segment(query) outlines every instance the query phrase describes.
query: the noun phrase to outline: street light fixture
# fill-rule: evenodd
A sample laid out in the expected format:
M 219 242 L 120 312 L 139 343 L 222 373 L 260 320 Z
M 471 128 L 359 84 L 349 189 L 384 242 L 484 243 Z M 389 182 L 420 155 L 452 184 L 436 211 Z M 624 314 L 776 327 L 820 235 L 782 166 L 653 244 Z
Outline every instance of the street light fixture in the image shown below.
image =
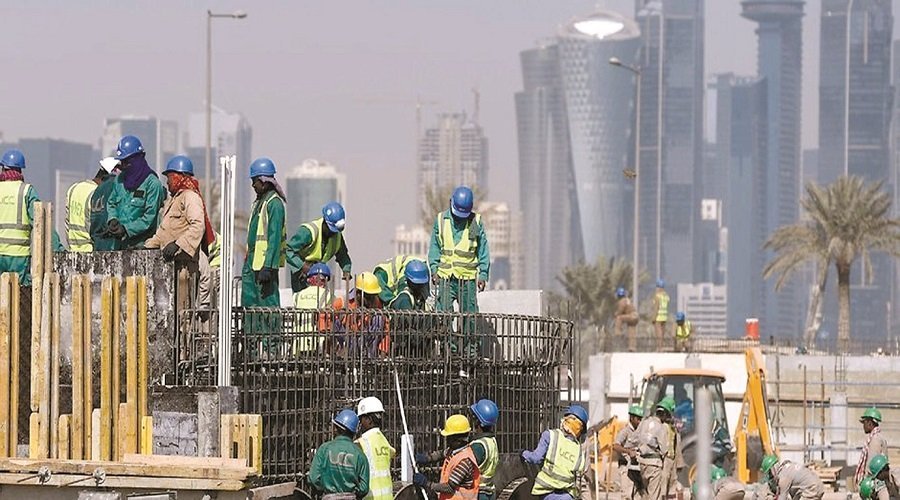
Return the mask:
M 213 18 L 243 19 L 247 17 L 247 13 L 241 10 L 237 10 L 231 13 L 214 13 L 208 9 L 207 14 L 207 61 L 206 102 L 206 134 L 205 157 L 204 187 L 206 203 L 208 204 L 212 202 L 211 197 L 212 190 L 211 183 L 211 122 L 212 106 L 211 102 L 212 82 L 212 38 L 211 31 Z
M 639 175 L 640 169 L 640 137 L 641 131 L 640 127 L 641 103 L 641 70 L 637 67 L 626 64 L 616 57 L 612 57 L 608 60 L 610 65 L 625 69 L 633 73 L 636 78 L 635 117 L 635 143 L 634 158 L 635 164 L 633 174 L 627 174 L 629 178 L 634 179 L 634 214 L 633 237 L 633 255 L 632 290 L 634 308 L 638 309 L 639 262 L 639 249 L 640 199 L 640 179 Z

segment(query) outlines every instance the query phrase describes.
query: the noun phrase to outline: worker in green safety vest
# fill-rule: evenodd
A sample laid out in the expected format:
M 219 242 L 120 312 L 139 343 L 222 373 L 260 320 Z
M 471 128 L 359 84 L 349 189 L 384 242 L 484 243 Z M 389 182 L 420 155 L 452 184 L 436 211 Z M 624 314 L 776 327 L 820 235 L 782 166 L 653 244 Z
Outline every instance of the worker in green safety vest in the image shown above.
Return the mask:
M 91 197 L 90 232 L 93 251 L 111 251 L 119 249 L 120 240 L 109 236 L 107 228 L 108 213 L 107 206 L 116 183 L 119 166 L 121 162 L 113 157 L 107 157 L 100 160 L 100 168 L 109 174 L 95 189 Z
M 116 182 L 107 204 L 107 232 L 109 236 L 120 241 L 120 249 L 134 249 L 143 248 L 146 240 L 155 234 L 160 220 L 160 211 L 166 198 L 166 192 L 156 174 L 146 161 L 144 149 L 139 139 L 134 136 L 125 136 L 119 142 L 115 159 L 119 160 L 121 173 L 116 177 Z
M 378 264 L 374 267 L 373 272 L 380 284 L 382 289 L 381 298 L 383 303 L 388 304 L 396 296 L 399 291 L 397 286 L 401 285 L 406 267 L 415 257 L 408 255 L 399 255 L 392 258 L 387 259 Z
M 652 321 L 656 336 L 657 350 L 662 350 L 666 331 L 666 326 L 668 319 L 668 309 L 670 298 L 665 289 L 665 282 L 662 278 L 658 278 L 656 282 L 656 291 L 652 300 L 652 310 L 653 317 Z
M 526 450 L 522 452 L 522 459 L 527 463 L 542 466 L 535 479 L 532 495 L 541 497 L 547 500 L 572 500 L 580 497 L 580 484 L 589 467 L 588 457 L 581 447 L 581 442 L 586 432 L 588 421 L 587 411 L 579 405 L 572 405 L 565 413 L 558 429 L 543 431 L 536 450 Z
M 358 404 L 357 413 L 360 420 L 359 437 L 356 441 L 366 456 L 369 467 L 369 491 L 365 498 L 372 500 L 393 500 L 393 481 L 391 475 L 391 463 L 397 452 L 390 444 L 380 429 L 383 420 L 384 410 L 382 402 L 376 397 L 365 397 Z
M 307 286 L 306 276 L 310 267 L 317 262 L 328 263 L 334 258 L 342 270 L 342 279 L 346 281 L 351 279 L 352 263 L 346 243 L 342 233 L 345 227 L 345 210 L 341 204 L 333 201 L 323 206 L 321 218 L 302 224 L 288 242 L 287 247 L 287 262 L 291 271 L 291 286 L 294 293 L 298 292 Z
M 491 400 L 482 398 L 470 407 L 476 421 L 476 432 L 470 444 L 481 474 L 478 498 L 480 500 L 491 500 L 496 497 L 496 487 L 494 479 L 499 462 L 499 451 L 495 434 L 495 429 L 499 416 L 498 406 Z
M 429 295 L 429 272 L 427 267 L 423 261 L 416 259 L 411 259 L 408 264 L 404 266 L 403 273 L 394 286 L 397 291 L 387 304 L 387 309 L 398 310 L 417 310 L 421 311 L 425 309 L 426 301 Z M 378 276 L 376 268 L 375 274 L 377 278 Z M 387 285 L 382 285 L 382 288 Z
M 243 307 L 279 307 L 278 269 L 284 266 L 286 245 L 285 208 L 286 199 L 280 186 L 274 177 L 276 172 L 274 163 L 270 159 L 264 157 L 254 160 L 250 166 L 250 176 L 253 188 L 257 195 L 252 207 L 247 236 L 247 255 L 243 266 L 241 303 Z
M 65 220 L 66 232 L 70 252 L 92 252 L 94 247 L 90 232 L 93 209 L 92 201 L 94 193 L 100 184 L 110 177 L 110 173 L 101 165 L 93 179 L 81 180 L 68 188 L 66 198 L 66 216 Z

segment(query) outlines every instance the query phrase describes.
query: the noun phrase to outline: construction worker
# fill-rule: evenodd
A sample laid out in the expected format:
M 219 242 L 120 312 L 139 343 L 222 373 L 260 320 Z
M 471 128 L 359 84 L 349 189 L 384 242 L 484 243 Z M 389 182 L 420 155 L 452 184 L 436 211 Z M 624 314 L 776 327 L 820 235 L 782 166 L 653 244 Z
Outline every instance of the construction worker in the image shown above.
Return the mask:
M 588 421 L 588 412 L 580 405 L 572 405 L 566 410 L 558 428 L 544 431 L 535 450 L 524 450 L 521 455 L 524 462 L 542 466 L 535 479 L 531 494 L 549 500 L 569 500 L 580 498 L 580 483 L 589 466 L 589 461 L 581 446 L 581 442 L 586 433 Z
M 656 290 L 652 300 L 652 306 L 651 310 L 655 315 L 653 321 L 654 329 L 656 334 L 657 350 L 662 350 L 666 331 L 666 326 L 668 319 L 668 308 L 670 300 L 669 296 L 665 290 L 665 281 L 660 277 L 656 282 Z
M 359 427 L 359 418 L 352 410 L 344 409 L 337 414 L 332 421 L 335 438 L 321 445 L 316 451 L 308 474 L 309 484 L 322 495 L 322 500 L 355 500 L 363 498 L 369 493 L 369 464 L 365 454 L 352 440 Z
M 711 494 L 714 500 L 743 500 L 746 493 L 746 486 L 736 478 L 729 476 L 725 470 L 720 467 L 713 465 L 710 472 L 710 482 Z M 697 498 L 699 485 L 695 480 L 692 486 L 692 498 Z
M 121 162 L 113 157 L 107 157 L 100 160 L 100 168 L 109 174 L 96 188 L 93 193 L 91 199 L 90 232 L 93 251 L 110 251 L 117 250 L 120 240 L 110 237 L 107 230 L 107 222 L 108 218 L 107 205 L 116 184 L 118 169 Z
M 257 197 L 252 206 L 247 236 L 247 255 L 242 272 L 242 291 L 241 304 L 245 307 L 278 307 L 280 303 L 278 289 L 278 269 L 284 266 L 286 255 L 285 203 L 286 199 L 284 192 L 275 178 L 276 169 L 272 160 L 262 157 L 253 161 L 250 166 L 250 178 Z
M 370 358 L 376 357 L 386 333 L 385 324 L 385 318 L 380 311 L 384 307 L 380 297 L 382 290 L 377 278 L 370 272 L 363 272 L 356 276 L 356 283 L 357 300 L 361 307 L 369 310 L 357 314 L 358 330 L 363 348 Z
M 670 397 L 665 397 L 656 405 L 654 414 L 643 418 L 635 431 L 627 438 L 625 448 L 637 450 L 632 456 L 638 461 L 643 491 L 641 496 L 642 500 L 661 500 L 667 497 L 668 493 L 669 479 L 664 468 L 664 461 L 669 452 L 671 438 L 667 422 L 672 419 L 672 411 L 675 405 L 674 400 Z
M 331 271 L 325 263 L 316 263 L 309 269 L 307 279 L 308 287 L 294 294 L 294 306 L 299 309 L 304 309 L 300 313 L 299 326 L 298 330 L 302 335 L 297 344 L 299 351 L 308 352 L 316 351 L 322 346 L 327 315 L 319 310 L 332 306 L 333 294 L 329 286 L 329 282 L 331 278 Z
M 496 487 L 494 479 L 500 459 L 498 446 L 495 435 L 495 429 L 499 416 L 499 409 L 493 401 L 488 399 L 482 399 L 471 405 L 470 409 L 475 417 L 477 431 L 470 445 L 474 454 L 478 468 L 481 474 L 481 482 L 478 495 L 478 500 L 492 500 L 496 495 Z
M 373 274 L 377 277 L 382 290 L 381 297 L 383 303 L 388 304 L 396 295 L 407 265 L 416 258 L 408 255 L 399 255 L 381 262 L 373 270 Z
M 617 302 L 615 316 L 615 337 L 621 337 L 622 333 L 621 329 L 624 324 L 628 327 L 628 349 L 631 353 L 635 350 L 636 336 L 636 327 L 639 321 L 638 313 L 623 287 L 619 287 L 616 291 Z
M 214 232 L 215 239 L 209 247 L 209 276 L 210 304 L 218 304 L 218 299 L 220 287 L 220 276 L 222 259 L 221 250 L 221 236 L 219 232 Z
M 307 286 L 305 279 L 308 269 L 316 262 L 328 263 L 334 258 L 343 271 L 342 279 L 346 281 L 351 278 L 351 270 L 352 264 L 348 249 L 342 233 L 345 227 L 345 210 L 340 203 L 332 201 L 323 206 L 321 218 L 302 224 L 288 242 L 287 247 L 287 262 L 291 271 L 291 285 L 294 292 L 300 291 Z
M 110 177 L 110 171 L 102 166 L 98 169 L 93 179 L 79 181 L 68 188 L 66 196 L 66 216 L 65 220 L 66 232 L 70 252 L 93 252 L 93 244 L 90 231 L 93 211 L 92 199 L 97 187 Z
M 657 406 L 662 407 L 665 411 L 663 421 L 667 428 L 669 440 L 666 453 L 663 460 L 663 473 L 667 482 L 663 484 L 666 489 L 666 495 L 668 498 L 681 497 L 683 489 L 677 478 L 678 471 L 684 467 L 685 463 L 682 454 L 682 444 L 679 430 L 675 427 L 675 423 L 674 419 L 676 406 L 674 397 L 664 397 Z
M 176 274 L 181 269 L 186 269 L 196 283 L 198 294 L 195 304 L 209 304 L 209 265 L 207 252 L 215 237 L 199 188 L 199 184 L 194 175 L 193 164 L 188 157 L 179 155 L 170 159 L 163 173 L 167 179 L 167 188 L 170 195 L 163 206 L 161 222 L 154 235 L 145 242 L 144 247 L 151 249 L 161 249 L 164 260 L 176 263 Z M 200 276 L 204 276 L 205 286 L 201 286 Z
M 358 403 L 357 411 L 360 421 L 360 434 L 356 442 L 366 455 L 369 466 L 369 491 L 365 498 L 375 500 L 393 500 L 393 483 L 391 475 L 391 461 L 396 454 L 396 450 L 392 447 L 380 429 L 383 420 L 384 410 L 382 402 L 376 397 L 365 397 Z
M 454 300 L 458 303 L 460 312 L 478 312 L 476 292 L 484 289 L 489 278 L 490 262 L 488 240 L 481 221 L 481 216 L 472 211 L 474 200 L 474 195 L 471 189 L 465 186 L 460 186 L 455 189 L 451 198 L 449 210 L 437 214 L 432 231 L 428 260 L 433 284 L 437 286 L 437 297 L 436 310 L 441 311 L 452 311 Z M 474 320 L 462 322 L 463 343 L 454 342 L 451 346 L 451 351 L 474 357 L 480 350 L 480 340 L 474 338 L 475 324 Z
M 889 494 L 886 490 L 886 486 L 882 481 L 878 480 L 871 476 L 865 476 L 858 482 L 858 488 L 859 494 L 862 500 L 878 499 L 879 500 L 890 500 Z
M 439 482 L 435 483 L 428 480 L 424 474 L 418 472 L 414 474 L 413 483 L 418 486 L 437 494 L 439 500 L 477 500 L 480 488 L 481 476 L 473 450 L 469 445 L 469 440 L 471 429 L 469 421 L 464 415 L 456 414 L 449 417 L 440 433 L 446 440 L 446 448 Z
M 760 470 L 762 474 L 762 480 L 776 496 L 776 500 L 802 499 L 807 500 L 822 500 L 825 490 L 824 485 L 815 473 L 802 465 L 794 463 L 788 460 L 780 460 L 776 455 L 768 455 L 763 458 Z
M 866 474 L 872 458 L 878 455 L 886 455 L 888 451 L 887 441 L 881 432 L 880 424 L 882 420 L 882 414 L 876 407 L 872 407 L 865 410 L 859 421 L 862 425 L 866 438 L 863 445 L 858 464 L 855 471 L 854 478 L 857 485 Z
M 638 405 L 631 405 L 628 410 L 628 423 L 618 432 L 612 445 L 613 450 L 617 452 L 619 459 L 618 459 L 621 490 L 625 498 L 631 498 L 636 499 L 640 498 L 643 488 L 640 478 L 640 470 L 636 461 L 637 453 L 636 448 L 626 448 L 626 442 L 639 426 L 643 416 L 643 409 Z
M 411 259 L 404 267 L 402 278 L 398 280 L 394 286 L 396 291 L 393 297 L 387 304 L 389 309 L 396 310 L 417 310 L 421 311 L 425 309 L 425 303 L 430 293 L 429 286 L 429 274 L 427 266 L 423 261 L 415 259 Z M 376 268 L 375 274 L 377 278 L 378 275 Z M 385 294 L 382 292 L 381 297 Z
M 688 352 L 691 348 L 692 336 L 694 329 L 692 323 L 686 319 L 686 314 L 682 311 L 677 311 L 675 317 L 674 333 L 675 345 L 675 350 L 678 351 Z
M 147 163 L 143 146 L 137 137 L 129 135 L 123 137 L 119 142 L 115 158 L 121 162 L 119 168 L 121 172 L 116 178 L 116 182 L 107 204 L 108 219 L 107 224 L 107 232 L 109 236 L 120 241 L 120 249 L 132 249 L 143 248 L 145 243 L 156 231 L 159 224 L 160 210 L 166 198 L 165 191 L 155 172 Z
M 896 472 L 890 470 L 888 458 L 886 454 L 880 454 L 874 456 L 869 463 L 869 471 L 872 476 L 884 484 L 884 488 L 876 491 L 878 500 L 895 500 L 900 498 L 900 478 Z

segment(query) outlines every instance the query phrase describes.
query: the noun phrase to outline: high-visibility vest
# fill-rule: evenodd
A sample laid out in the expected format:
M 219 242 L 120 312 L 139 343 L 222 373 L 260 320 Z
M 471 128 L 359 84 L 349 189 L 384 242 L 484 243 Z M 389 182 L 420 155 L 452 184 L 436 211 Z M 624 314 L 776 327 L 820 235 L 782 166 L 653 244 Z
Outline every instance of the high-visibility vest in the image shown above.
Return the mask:
M 542 468 L 535 479 L 532 495 L 539 496 L 547 495 L 556 491 L 568 491 L 573 498 L 579 497 L 576 481 L 577 476 L 585 466 L 586 460 L 579 444 L 566 438 L 564 432 L 559 429 L 550 430 L 550 443 L 543 464 Z
M 395 257 L 384 261 L 375 266 L 374 270 L 382 269 L 386 276 L 386 284 L 389 289 L 395 290 L 398 282 L 404 275 L 406 267 L 410 261 L 414 260 L 414 257 L 407 255 L 399 255 Z
M 361 435 L 356 441 L 368 459 L 369 469 L 369 491 L 364 498 L 372 500 L 393 500 L 393 483 L 390 470 L 392 457 L 396 454 L 396 450 L 392 447 L 379 429 L 373 428 Z
M 658 307 L 657 315 L 655 321 L 658 322 L 667 322 L 668 318 L 668 306 L 670 298 L 668 294 L 664 291 L 661 293 L 657 293 L 656 296 L 658 303 Z
M 209 248 L 209 266 L 212 268 L 217 268 L 221 267 L 221 235 L 217 232 L 215 232 L 215 238 L 213 242 Z
M 67 191 L 66 204 L 66 218 L 65 223 L 70 252 L 93 252 L 93 244 L 90 236 L 91 202 L 92 196 L 97 187 L 96 183 L 90 179 L 73 184 Z
M 402 290 L 389 301 L 386 307 L 388 308 L 392 308 L 394 303 L 398 300 L 399 297 L 403 296 L 407 296 L 412 304 L 414 309 L 416 308 L 417 302 L 415 298 L 411 292 L 408 288 L 405 288 Z
M 473 452 L 469 445 L 465 447 L 453 453 L 448 457 L 444 461 L 440 477 L 440 482 L 445 484 L 449 482 L 450 474 L 455 467 L 464 459 L 469 459 L 472 463 L 476 465 L 473 472 L 473 481 L 471 487 L 461 486 L 457 488 L 452 495 L 444 493 L 439 493 L 438 500 L 477 500 L 481 478 L 481 473 L 477 466 L 477 462 Z
M 478 464 L 481 476 L 480 492 L 492 497 L 495 493 L 495 485 L 493 481 L 499 462 L 499 452 L 495 436 L 484 436 L 472 442 L 481 444 L 484 448 L 486 453 L 484 462 Z
M 252 213 L 258 211 L 259 215 L 258 220 L 254 252 L 252 258 L 251 265 L 252 271 L 258 271 L 262 269 L 265 261 L 265 257 L 268 247 L 268 240 L 267 231 L 268 219 L 267 206 L 273 199 L 278 198 L 284 205 L 284 199 L 283 201 L 274 189 L 268 193 L 263 200 L 254 202 L 254 205 Z M 281 240 L 279 263 L 278 267 L 283 267 L 286 260 L 286 228 L 282 225 L 282 236 Z
M 327 243 L 323 246 L 322 241 L 323 236 L 321 229 L 324 223 L 324 219 L 320 218 L 313 221 L 302 224 L 310 233 L 312 237 L 309 244 L 300 249 L 299 254 L 304 262 L 329 262 L 340 248 L 343 242 L 343 238 L 341 233 L 334 234 L 329 238 Z
M 294 304 L 295 308 L 304 310 L 299 312 L 300 316 L 297 331 L 302 334 L 296 344 L 296 351 L 312 351 L 319 347 L 323 340 L 319 333 L 319 309 L 330 307 L 333 299 L 331 291 L 326 288 L 315 286 L 310 286 L 294 294 Z
M 683 325 L 676 324 L 675 335 L 676 339 L 681 340 L 685 340 L 691 337 L 692 331 L 692 323 L 686 320 Z
M 26 202 L 25 198 L 30 185 L 22 181 L 5 181 L 0 183 L 0 256 L 26 257 L 30 255 L 30 243 L 32 224 L 27 212 Z
M 441 244 L 441 253 L 437 272 L 438 276 L 444 279 L 454 277 L 465 280 L 476 280 L 478 269 L 477 244 L 478 231 L 472 231 L 473 224 L 481 231 L 481 215 L 475 214 L 473 218 L 467 219 L 466 225 L 461 235 L 458 243 L 454 241 L 453 232 L 453 217 L 444 217 L 444 212 L 437 214 L 437 225 L 439 229 L 439 240 Z

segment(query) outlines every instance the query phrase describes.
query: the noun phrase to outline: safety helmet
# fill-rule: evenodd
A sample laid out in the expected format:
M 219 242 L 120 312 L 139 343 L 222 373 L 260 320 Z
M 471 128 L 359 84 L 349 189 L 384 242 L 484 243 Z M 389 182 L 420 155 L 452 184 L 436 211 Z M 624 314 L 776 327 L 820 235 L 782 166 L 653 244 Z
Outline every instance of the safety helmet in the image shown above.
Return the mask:
M 579 419 L 584 425 L 588 425 L 588 413 L 586 409 L 579 405 L 572 405 L 565 412 L 564 416 L 572 415 Z
M 880 411 L 875 407 L 870 408 L 866 409 L 860 419 L 860 423 L 867 418 L 879 423 L 882 421 L 882 415 Z
M 628 410 L 628 414 L 633 416 L 637 416 L 638 417 L 643 418 L 644 414 L 644 412 L 641 406 L 639 405 L 631 405 Z
M 710 473 L 710 477 L 712 481 L 716 481 L 723 478 L 727 476 L 727 472 L 722 468 L 712 464 Z
M 458 414 L 450 416 L 446 421 L 444 427 L 440 432 L 441 435 L 445 437 L 470 433 L 471 429 L 469 421 L 464 415 Z
M 323 206 L 322 213 L 324 220 L 330 231 L 335 232 L 343 232 L 345 225 L 345 211 L 343 206 L 339 203 L 335 201 L 332 201 Z
M 497 422 L 499 415 L 499 411 L 497 405 L 492 400 L 486 399 L 482 399 L 471 405 L 470 409 L 482 425 L 486 427 L 493 427 Z
M 658 278 L 656 281 L 656 287 L 659 288 L 665 288 L 665 282 L 662 278 Z
M 327 264 L 321 262 L 317 262 L 311 266 L 307 272 L 307 276 L 308 278 L 312 277 L 316 275 L 322 275 L 330 280 L 331 276 L 331 272 Z
M 860 480 L 859 487 L 859 494 L 862 499 L 865 500 L 872 498 L 876 488 L 876 479 L 871 476 L 867 476 Z
M 414 284 L 424 284 L 429 282 L 429 271 L 426 265 L 422 260 L 414 259 L 409 261 L 405 269 L 404 274 L 408 281 Z
M 676 312 L 675 317 L 676 322 L 681 322 L 685 321 L 685 314 L 683 311 L 680 311 Z
M 144 153 L 144 149 L 140 140 L 136 136 L 130 135 L 126 135 L 120 139 L 117 148 L 115 159 L 120 160 L 124 160 L 141 153 Z
M 376 276 L 370 272 L 363 272 L 356 276 L 356 288 L 369 295 L 376 295 L 381 293 L 382 289 Z
M 468 218 L 471 214 L 474 202 L 474 195 L 471 189 L 465 186 L 458 186 L 453 193 L 450 201 L 452 215 L 459 218 Z
M 622 298 L 626 296 L 626 292 L 625 288 L 621 287 L 618 287 L 616 291 L 616 295 L 618 298 Z
M 5 151 L 0 159 L 0 166 L 10 168 L 22 169 L 26 168 L 25 157 L 23 153 L 18 149 L 13 148 Z
M 676 404 L 674 398 L 670 397 L 671 396 L 667 396 L 660 400 L 656 406 L 657 409 L 662 409 L 666 411 L 671 414 L 674 413 L 675 408 Z
M 178 155 L 173 157 L 169 160 L 163 173 L 164 174 L 171 172 L 178 172 L 187 174 L 193 176 L 194 172 L 192 161 L 186 156 L 182 155 Z
M 869 465 L 869 471 L 873 476 L 877 476 L 888 464 L 888 458 L 885 454 L 880 454 L 875 456 L 870 460 Z
M 108 173 L 111 174 L 114 169 L 120 166 L 121 162 L 113 157 L 107 157 L 100 160 L 99 163 L 102 169 Z
M 332 423 L 346 430 L 355 434 L 358 430 L 359 420 L 357 415 L 353 410 L 347 409 L 342 410 L 333 418 Z
M 256 159 L 251 163 L 250 168 L 249 178 L 252 179 L 259 176 L 273 177 L 276 173 L 276 169 L 273 161 L 266 157 L 261 157 Z
M 761 463 L 760 472 L 765 475 L 769 473 L 769 472 L 778 462 L 778 457 L 775 455 L 768 455 L 763 458 Z
M 382 402 L 376 397 L 369 396 L 362 399 L 359 403 L 357 409 L 357 414 L 361 417 L 368 414 L 384 413 L 384 408 Z

